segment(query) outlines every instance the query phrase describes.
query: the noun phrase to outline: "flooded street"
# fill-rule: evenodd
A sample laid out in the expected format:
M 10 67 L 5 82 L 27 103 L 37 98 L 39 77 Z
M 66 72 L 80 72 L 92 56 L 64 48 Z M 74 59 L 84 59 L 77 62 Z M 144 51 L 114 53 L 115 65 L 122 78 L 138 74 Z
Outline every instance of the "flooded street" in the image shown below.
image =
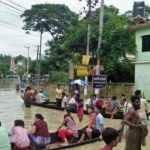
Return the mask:
M 17 119 L 22 119 L 26 122 L 25 123 L 26 128 L 30 130 L 32 122 L 34 121 L 34 115 L 37 113 L 41 113 L 45 118 L 45 119 L 48 123 L 50 132 L 55 132 L 60 124 L 63 118 L 63 113 L 64 112 L 51 109 L 47 109 L 34 106 L 33 106 L 30 108 L 25 108 L 22 100 L 19 93 L 16 93 L 14 84 L 11 82 L 2 82 L 1 80 L 0 85 L 0 121 L 1 121 L 3 125 L 7 126 L 9 130 L 12 128 L 14 120 Z M 100 146 L 104 144 L 103 142 L 97 142 L 95 143 L 86 145 L 78 147 L 72 148 L 69 149 L 72 150 L 77 150 L 75 149 L 82 150 L 98 150 Z M 117 127 L 119 125 L 121 120 L 117 120 L 113 119 L 114 120 L 109 119 L 105 119 L 105 126 Z M 86 125 L 87 121 L 87 116 L 84 116 L 84 119 L 82 123 L 79 122 L 77 117 L 76 114 L 72 114 L 77 124 L 78 128 L 84 127 Z M 124 138 L 121 143 L 117 144 L 119 145 L 113 150 L 123 150 L 125 145 L 124 140 Z M 150 149 L 150 145 L 147 141 L 147 143 L 146 147 L 142 147 L 142 150 L 148 150 Z M 150 139 L 150 136 L 148 135 L 147 139 Z M 150 126 L 149 129 L 150 131 Z

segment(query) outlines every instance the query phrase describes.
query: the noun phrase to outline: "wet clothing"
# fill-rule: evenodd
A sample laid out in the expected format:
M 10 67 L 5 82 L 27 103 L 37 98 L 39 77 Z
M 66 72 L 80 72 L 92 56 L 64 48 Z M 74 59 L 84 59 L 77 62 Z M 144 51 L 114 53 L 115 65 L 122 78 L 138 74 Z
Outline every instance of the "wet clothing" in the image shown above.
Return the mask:
M 24 94 L 24 98 L 25 106 L 28 108 L 32 107 L 31 106 L 32 98 L 32 94 L 30 90 L 26 91 Z
M 28 137 L 28 133 L 27 129 L 24 128 L 20 126 L 15 126 L 17 127 L 13 127 L 11 133 L 11 143 L 15 143 L 13 144 L 18 148 L 26 148 L 30 145 L 30 141 Z
M 126 145 L 125 150 L 141 150 L 141 129 L 140 128 L 136 128 L 130 127 L 127 129 L 126 136 Z

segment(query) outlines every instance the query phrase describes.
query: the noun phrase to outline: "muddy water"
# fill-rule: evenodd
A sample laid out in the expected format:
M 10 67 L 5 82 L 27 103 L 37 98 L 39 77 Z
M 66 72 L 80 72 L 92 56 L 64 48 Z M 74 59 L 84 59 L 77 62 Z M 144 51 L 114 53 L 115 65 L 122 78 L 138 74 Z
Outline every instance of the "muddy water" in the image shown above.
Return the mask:
M 13 82 L 4 82 L 0 81 L 0 121 L 1 121 L 3 125 L 7 126 L 9 130 L 10 130 L 13 125 L 13 121 L 16 119 L 24 119 L 26 127 L 26 128 L 30 130 L 32 122 L 34 121 L 34 115 L 37 113 L 41 113 L 45 118 L 45 119 L 48 123 L 49 127 L 49 131 L 52 132 L 56 131 L 62 120 L 63 116 L 63 112 L 49 109 L 46 109 L 38 107 L 32 106 L 32 108 L 26 108 L 24 107 L 22 99 L 20 97 L 19 93 L 16 93 L 15 89 L 14 91 L 14 86 Z M 77 150 L 75 149 L 82 150 L 98 150 L 100 146 L 104 145 L 104 143 L 102 142 L 97 142 L 95 143 L 86 145 L 74 148 L 69 149 L 72 150 Z M 118 120 L 112 119 L 114 120 L 109 119 L 105 119 L 105 126 L 116 127 L 120 124 L 120 120 Z M 76 114 L 72 114 L 78 126 L 78 128 L 84 127 L 86 124 L 87 120 L 87 116 L 84 116 L 84 119 L 82 123 L 79 122 L 77 117 Z M 118 146 L 113 150 L 124 150 L 125 144 L 124 139 L 122 139 L 122 142 L 118 144 Z M 147 145 L 144 147 L 142 147 L 142 150 L 150 150 L 150 143 L 148 142 L 150 138 L 150 133 L 147 138 Z M 149 129 L 150 131 L 150 127 L 148 127 Z

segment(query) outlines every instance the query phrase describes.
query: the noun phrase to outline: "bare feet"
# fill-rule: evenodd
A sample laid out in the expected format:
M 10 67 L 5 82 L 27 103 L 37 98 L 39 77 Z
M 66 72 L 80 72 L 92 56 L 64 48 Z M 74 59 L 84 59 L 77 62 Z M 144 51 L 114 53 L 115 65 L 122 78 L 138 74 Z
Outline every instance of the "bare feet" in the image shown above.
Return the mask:
M 60 144 L 60 146 L 66 146 L 70 144 L 67 143 L 64 143 Z

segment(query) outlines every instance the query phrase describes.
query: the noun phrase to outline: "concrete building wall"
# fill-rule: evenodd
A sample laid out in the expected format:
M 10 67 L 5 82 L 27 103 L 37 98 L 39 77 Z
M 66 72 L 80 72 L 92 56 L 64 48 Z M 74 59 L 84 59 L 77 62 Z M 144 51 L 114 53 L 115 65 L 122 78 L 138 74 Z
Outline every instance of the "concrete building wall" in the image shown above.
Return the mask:
M 141 29 L 138 29 L 136 32 L 136 47 L 137 45 L 136 50 L 137 50 L 135 64 L 135 89 L 139 89 L 143 91 L 141 92 L 144 92 L 145 98 L 148 100 L 150 100 L 150 51 L 148 52 L 142 52 L 142 36 L 146 35 L 150 35 L 150 25 L 149 27 Z

